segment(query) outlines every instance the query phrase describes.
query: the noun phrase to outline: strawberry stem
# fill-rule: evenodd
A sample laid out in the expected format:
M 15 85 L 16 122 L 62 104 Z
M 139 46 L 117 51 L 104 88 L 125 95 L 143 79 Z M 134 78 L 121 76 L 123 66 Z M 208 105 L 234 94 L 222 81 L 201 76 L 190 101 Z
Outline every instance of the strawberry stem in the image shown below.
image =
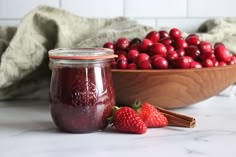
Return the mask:
M 137 101 L 136 99 L 132 105 L 132 107 L 136 112 L 140 112 L 139 111 L 142 106 L 142 103 L 140 99 L 137 99 Z
M 113 124 L 114 120 L 114 116 L 116 111 L 120 109 L 118 106 L 114 106 L 113 110 L 112 111 L 111 116 L 107 118 L 109 124 Z

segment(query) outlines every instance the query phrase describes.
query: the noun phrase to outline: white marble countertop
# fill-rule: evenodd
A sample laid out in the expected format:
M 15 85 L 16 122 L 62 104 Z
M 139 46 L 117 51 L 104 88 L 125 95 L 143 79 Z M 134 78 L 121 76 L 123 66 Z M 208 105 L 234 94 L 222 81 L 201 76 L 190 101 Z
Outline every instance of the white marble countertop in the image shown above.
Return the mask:
M 143 135 L 123 134 L 109 131 L 84 134 L 68 134 L 59 132 L 52 121 L 49 113 L 48 100 L 42 100 L 4 101 L 0 102 L 0 157 L 109 157 L 107 156 L 116 157 L 159 157 L 169 157 L 173 156 L 184 157 L 194 157 L 198 156 L 203 157 L 236 157 L 236 98 L 232 97 L 216 96 L 197 104 L 181 109 L 174 110 L 177 112 L 194 116 L 197 121 L 196 127 L 192 129 L 188 128 L 169 127 L 157 129 L 149 129 L 147 133 Z

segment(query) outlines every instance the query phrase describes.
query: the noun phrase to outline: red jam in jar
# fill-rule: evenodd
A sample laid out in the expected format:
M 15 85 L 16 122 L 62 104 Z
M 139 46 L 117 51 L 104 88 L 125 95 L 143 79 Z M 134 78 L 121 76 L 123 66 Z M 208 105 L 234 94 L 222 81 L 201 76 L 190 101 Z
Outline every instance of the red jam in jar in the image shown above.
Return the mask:
M 86 133 L 104 129 L 107 125 L 107 117 L 110 115 L 115 104 L 115 97 L 111 69 L 111 61 L 115 56 L 112 50 L 100 48 L 81 48 L 79 49 L 56 49 L 49 51 L 49 57 L 52 63 L 52 72 L 49 95 L 50 95 L 50 109 L 52 118 L 57 127 L 63 132 L 78 133 Z

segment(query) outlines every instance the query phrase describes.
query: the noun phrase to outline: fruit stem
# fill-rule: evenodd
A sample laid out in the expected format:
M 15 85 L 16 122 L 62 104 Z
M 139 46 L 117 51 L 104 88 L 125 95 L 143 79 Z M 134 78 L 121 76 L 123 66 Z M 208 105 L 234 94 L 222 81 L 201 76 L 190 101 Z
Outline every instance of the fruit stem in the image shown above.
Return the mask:
M 111 116 L 107 118 L 109 124 L 113 124 L 115 112 L 120 109 L 118 106 L 114 106 L 114 107 L 112 111 Z
M 142 104 L 140 99 L 137 99 L 137 101 L 136 99 L 132 105 L 132 108 L 137 112 L 139 113 L 140 107 L 141 109 Z

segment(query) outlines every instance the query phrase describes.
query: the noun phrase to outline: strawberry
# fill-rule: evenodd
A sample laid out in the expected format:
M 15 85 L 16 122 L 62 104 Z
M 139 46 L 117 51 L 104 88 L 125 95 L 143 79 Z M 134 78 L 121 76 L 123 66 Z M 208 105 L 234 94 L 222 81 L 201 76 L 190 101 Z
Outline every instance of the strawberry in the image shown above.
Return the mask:
M 144 134 L 147 130 L 147 128 L 145 124 L 139 116 L 137 112 L 133 109 L 130 107 L 120 107 L 122 108 L 115 107 L 112 118 L 113 124 L 116 128 L 118 131 L 123 132 L 129 133 Z
M 168 125 L 168 121 L 166 117 L 156 108 L 152 105 L 146 102 L 141 104 L 141 102 L 139 101 L 137 102 L 135 102 L 133 106 L 138 113 L 141 118 L 144 122 L 148 128 L 163 127 L 167 126 Z

